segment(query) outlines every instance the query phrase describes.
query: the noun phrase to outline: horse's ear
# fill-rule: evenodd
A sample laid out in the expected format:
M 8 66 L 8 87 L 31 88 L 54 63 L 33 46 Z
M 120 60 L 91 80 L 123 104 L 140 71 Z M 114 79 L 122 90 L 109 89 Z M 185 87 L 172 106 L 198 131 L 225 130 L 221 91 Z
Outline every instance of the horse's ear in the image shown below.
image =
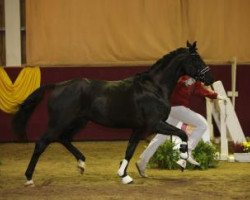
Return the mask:
M 191 43 L 187 40 L 186 45 L 188 48 L 192 47 Z
M 189 48 L 189 52 L 192 53 L 196 53 L 197 47 L 196 48 L 197 44 L 197 41 L 196 41 L 192 44 L 188 42 L 190 41 L 187 41 L 187 47 Z
M 197 41 L 195 41 L 192 46 L 193 49 L 198 49 L 196 47 L 197 44 Z

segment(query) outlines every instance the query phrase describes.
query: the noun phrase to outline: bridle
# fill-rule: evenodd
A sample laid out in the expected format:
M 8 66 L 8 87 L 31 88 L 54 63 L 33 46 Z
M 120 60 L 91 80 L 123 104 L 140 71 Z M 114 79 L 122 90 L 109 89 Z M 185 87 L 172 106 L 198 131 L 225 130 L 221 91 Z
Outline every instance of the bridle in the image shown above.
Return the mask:
M 205 78 L 205 74 L 210 71 L 210 67 L 208 66 L 206 66 L 206 67 L 199 71 L 197 73 L 195 77 L 195 80 L 204 82 Z
M 205 74 L 210 71 L 210 67 L 208 66 L 207 66 L 206 67 L 200 70 L 198 70 L 196 75 L 194 79 L 197 81 L 201 81 L 204 82 L 205 78 Z M 193 56 L 196 56 L 197 54 L 198 53 L 194 52 L 189 55 Z

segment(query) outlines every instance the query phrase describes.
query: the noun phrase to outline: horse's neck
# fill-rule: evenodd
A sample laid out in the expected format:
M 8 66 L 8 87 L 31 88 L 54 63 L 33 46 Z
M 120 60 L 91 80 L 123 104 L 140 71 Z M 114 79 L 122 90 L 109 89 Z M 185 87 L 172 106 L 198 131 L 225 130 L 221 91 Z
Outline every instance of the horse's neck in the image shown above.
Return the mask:
M 166 95 L 170 96 L 176 85 L 180 76 L 182 75 L 182 71 L 179 65 L 175 65 L 175 66 L 168 67 L 162 70 L 158 71 L 151 72 L 154 74 L 153 77 L 154 81 L 159 85 L 160 85 L 161 88 L 169 94 Z

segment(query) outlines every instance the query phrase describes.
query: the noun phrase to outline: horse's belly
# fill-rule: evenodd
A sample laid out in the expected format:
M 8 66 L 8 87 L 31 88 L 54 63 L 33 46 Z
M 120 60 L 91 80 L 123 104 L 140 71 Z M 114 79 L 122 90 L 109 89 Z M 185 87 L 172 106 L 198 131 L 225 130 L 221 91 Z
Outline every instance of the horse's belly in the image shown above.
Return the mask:
M 135 119 L 134 116 L 129 116 L 129 117 L 121 113 L 114 116 L 106 115 L 108 116 L 102 115 L 96 115 L 92 117 L 91 118 L 90 120 L 94 122 L 108 127 L 119 128 L 133 128 L 139 126 L 139 120 Z

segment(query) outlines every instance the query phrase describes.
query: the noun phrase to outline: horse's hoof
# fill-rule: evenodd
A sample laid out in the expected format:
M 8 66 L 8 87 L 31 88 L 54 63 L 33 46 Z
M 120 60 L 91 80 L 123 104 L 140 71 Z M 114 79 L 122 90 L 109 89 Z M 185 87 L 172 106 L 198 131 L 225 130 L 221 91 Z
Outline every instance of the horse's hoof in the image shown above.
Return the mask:
M 133 179 L 128 175 L 124 177 L 122 177 L 122 183 L 124 184 L 128 184 L 133 183 Z
M 85 170 L 86 166 L 84 161 L 80 160 L 79 159 L 77 167 L 79 168 L 81 174 L 83 174 Z
M 33 181 L 34 180 L 29 180 L 23 185 L 26 187 L 35 187 L 35 185 Z
M 181 171 L 183 172 L 186 167 L 186 162 L 187 164 L 186 160 L 182 159 L 180 159 L 176 162 L 180 167 Z

